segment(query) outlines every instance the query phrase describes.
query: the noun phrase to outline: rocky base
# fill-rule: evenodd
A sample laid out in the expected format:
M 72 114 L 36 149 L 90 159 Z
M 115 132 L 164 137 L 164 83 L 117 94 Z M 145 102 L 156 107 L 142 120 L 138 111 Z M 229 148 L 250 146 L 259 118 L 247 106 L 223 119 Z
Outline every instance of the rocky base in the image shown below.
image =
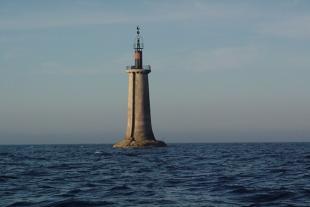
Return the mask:
M 137 141 L 133 139 L 128 139 L 124 138 L 126 139 L 120 141 L 112 146 L 115 148 L 135 148 L 152 147 L 165 147 L 167 146 L 164 142 L 155 140 L 147 140 Z

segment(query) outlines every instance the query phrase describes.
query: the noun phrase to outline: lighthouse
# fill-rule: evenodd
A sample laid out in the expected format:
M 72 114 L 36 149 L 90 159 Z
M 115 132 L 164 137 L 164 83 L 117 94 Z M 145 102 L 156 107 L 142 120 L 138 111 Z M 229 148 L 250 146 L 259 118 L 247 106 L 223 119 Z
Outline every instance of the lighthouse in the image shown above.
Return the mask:
M 127 127 L 124 139 L 120 141 L 113 145 L 113 147 L 119 147 L 123 148 L 130 147 L 162 147 L 167 145 L 164 142 L 156 140 L 152 129 L 150 104 L 148 75 L 151 71 L 151 65 L 143 65 L 143 49 L 144 45 L 142 36 L 140 34 L 140 29 L 138 25 L 136 37 L 134 43 L 134 65 L 126 66 L 126 71 L 128 75 L 128 102 L 127 123 Z

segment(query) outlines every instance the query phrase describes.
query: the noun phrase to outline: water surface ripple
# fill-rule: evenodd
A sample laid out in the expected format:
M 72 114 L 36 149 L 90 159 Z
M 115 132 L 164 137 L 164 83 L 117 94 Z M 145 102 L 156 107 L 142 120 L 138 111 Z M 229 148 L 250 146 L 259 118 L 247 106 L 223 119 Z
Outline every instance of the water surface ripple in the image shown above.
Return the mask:
M 310 143 L 267 143 L 263 144 L 171 144 L 166 148 L 140 149 L 114 149 L 109 145 L 34 145 L 12 146 L 0 146 L 0 207 L 19 207 L 61 207 L 138 206 L 217 206 L 221 207 L 232 206 L 310 206 Z

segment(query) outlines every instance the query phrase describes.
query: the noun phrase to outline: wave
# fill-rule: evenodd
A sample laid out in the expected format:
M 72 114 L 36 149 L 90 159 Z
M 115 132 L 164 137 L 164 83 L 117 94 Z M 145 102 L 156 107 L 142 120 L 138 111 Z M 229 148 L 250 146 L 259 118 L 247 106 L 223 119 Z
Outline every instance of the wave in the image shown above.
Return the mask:
M 205 206 L 305 206 L 309 201 L 310 189 L 308 184 L 310 164 L 309 159 L 310 144 L 305 143 L 301 145 L 289 144 L 175 144 L 165 149 L 154 149 L 144 150 L 138 149 L 118 150 L 109 145 L 83 145 L 83 147 L 77 145 L 41 146 L 30 147 L 24 146 L 12 146 L 5 148 L 0 154 L 0 207 L 46 207 L 137 206 Z

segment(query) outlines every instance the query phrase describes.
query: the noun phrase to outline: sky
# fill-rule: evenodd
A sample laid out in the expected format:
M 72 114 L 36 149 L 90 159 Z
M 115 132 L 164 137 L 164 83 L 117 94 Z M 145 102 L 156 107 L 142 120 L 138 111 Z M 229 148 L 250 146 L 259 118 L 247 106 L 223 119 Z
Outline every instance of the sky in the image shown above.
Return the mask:
M 114 143 L 124 137 L 127 118 L 127 76 L 124 66 L 133 64 L 133 43 L 137 25 L 141 26 L 141 33 L 144 39 L 144 63 L 152 65 L 152 71 L 149 75 L 151 108 L 153 130 L 156 137 L 168 143 L 179 142 L 288 142 L 310 141 L 310 1 L 304 0 L 211 0 L 207 1 L 193 0 L 148 1 L 60 0 L 47 1 L 37 0 L 0 0 L 0 144 L 68 144 L 91 143 Z

